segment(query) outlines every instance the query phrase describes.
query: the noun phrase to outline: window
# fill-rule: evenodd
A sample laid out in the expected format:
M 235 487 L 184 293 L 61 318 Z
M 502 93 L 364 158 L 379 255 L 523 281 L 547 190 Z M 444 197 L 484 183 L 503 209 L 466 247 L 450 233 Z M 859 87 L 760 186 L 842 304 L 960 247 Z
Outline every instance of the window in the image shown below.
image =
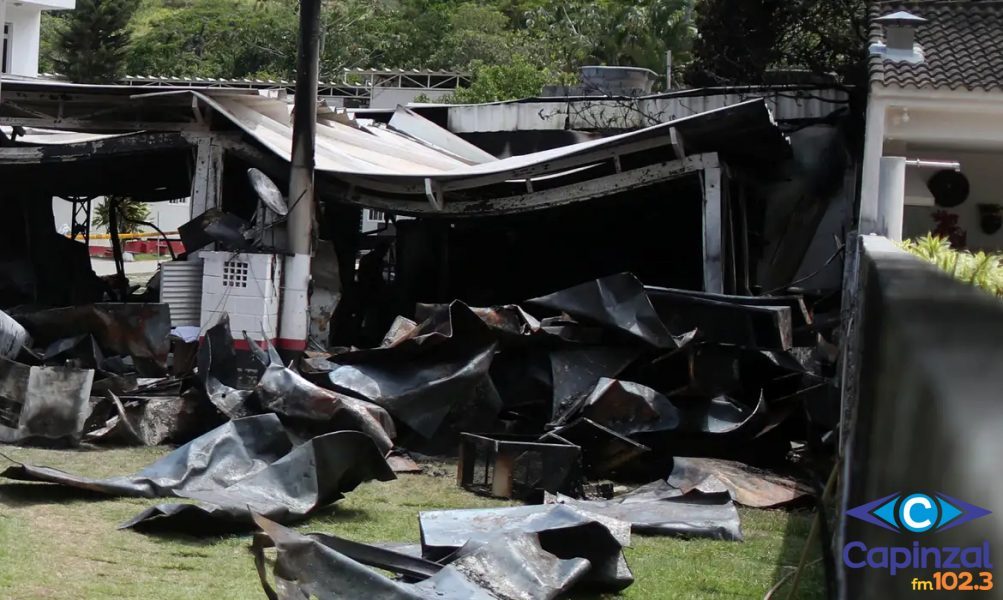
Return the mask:
M 5 73 L 9 73 L 11 69 L 11 57 L 12 59 L 11 45 L 12 23 L 4 23 L 3 27 L 2 50 L 2 55 L 0 55 L 0 72 Z
M 382 222 L 384 219 L 384 212 L 374 209 L 366 209 L 366 219 L 370 221 L 375 221 Z

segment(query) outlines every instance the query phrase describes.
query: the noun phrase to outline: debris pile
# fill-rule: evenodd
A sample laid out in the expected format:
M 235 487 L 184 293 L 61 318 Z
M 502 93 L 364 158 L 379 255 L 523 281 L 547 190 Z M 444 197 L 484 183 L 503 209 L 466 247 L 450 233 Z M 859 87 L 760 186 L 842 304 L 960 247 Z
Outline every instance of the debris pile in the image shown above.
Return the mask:
M 2 477 L 63 485 L 108 495 L 172 499 L 135 516 L 121 526 L 143 531 L 225 532 L 263 529 L 254 544 L 259 575 L 270 598 L 339 597 L 361 584 L 381 589 L 387 598 L 554 598 L 572 589 L 620 590 L 634 581 L 623 555 L 630 533 L 742 540 L 737 503 L 761 508 L 789 504 L 811 495 L 809 486 L 761 468 L 781 466 L 810 423 L 804 406 L 824 401 L 825 379 L 806 368 L 808 351 L 795 347 L 813 338 L 811 317 L 799 297 L 736 297 L 645 286 L 630 274 L 616 274 L 514 305 L 480 308 L 460 302 L 418 305 L 413 316 L 399 316 L 378 347 L 309 352 L 288 364 L 265 338 L 260 344 L 241 331 L 251 360 L 237 352 L 227 316 L 198 335 L 170 329 L 166 304 L 106 304 L 0 315 L 0 441 L 24 443 L 185 444 L 137 474 L 97 480 L 23 463 L 7 467 Z M 457 482 L 475 492 L 531 502 L 522 507 L 421 512 L 421 557 L 319 534 L 304 535 L 285 529 L 367 481 L 394 479 L 394 470 L 415 471 L 407 451 L 451 455 L 459 450 Z M 275 546 L 274 591 L 266 569 L 265 548 Z

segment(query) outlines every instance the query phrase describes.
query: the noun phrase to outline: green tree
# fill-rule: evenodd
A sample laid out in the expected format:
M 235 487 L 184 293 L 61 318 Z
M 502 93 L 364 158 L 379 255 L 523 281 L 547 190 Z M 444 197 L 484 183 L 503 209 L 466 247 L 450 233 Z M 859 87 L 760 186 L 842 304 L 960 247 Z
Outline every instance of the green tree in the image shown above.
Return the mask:
M 168 9 L 161 8 L 144 10 L 141 21 L 134 24 L 136 32 L 128 60 L 128 71 L 138 75 L 161 75 L 183 77 L 267 78 L 274 79 L 292 77 L 295 65 L 298 27 L 297 3 L 283 1 L 251 2 L 236 0 L 203 0 Z
M 537 96 L 545 84 L 559 82 L 560 74 L 540 67 L 519 56 L 515 56 L 510 62 L 500 65 L 488 65 L 478 62 L 473 63 L 471 86 L 457 89 L 451 98 L 446 98 L 442 101 L 462 103 L 482 103 Z
M 693 0 L 640 0 L 636 2 L 598 2 L 549 0 L 538 5 L 527 13 L 526 26 L 533 37 L 544 41 L 549 63 L 559 70 L 571 72 L 586 64 L 599 64 L 648 68 L 658 73 L 664 72 L 667 51 L 672 51 L 674 65 L 684 65 L 688 62 L 690 49 L 695 33 L 692 20 Z
M 137 0 L 78 0 L 75 10 L 69 12 L 65 18 L 51 22 L 57 24 L 54 54 L 51 58 L 51 65 L 59 72 L 73 82 L 90 83 L 110 83 L 119 79 L 122 75 L 130 39 L 127 28 L 138 4 Z
M 108 229 L 110 225 L 110 218 L 111 206 L 117 206 L 117 224 L 119 233 L 134 233 L 140 231 L 141 225 L 137 222 L 149 220 L 150 213 L 146 204 L 133 199 L 119 196 L 109 196 L 104 199 L 101 204 L 95 207 L 94 211 L 93 226 Z
M 694 60 L 687 78 L 695 85 L 751 84 L 765 82 L 770 69 L 797 69 L 819 74 L 832 74 L 849 83 L 859 83 L 866 72 L 866 0 L 701 0 L 696 7 L 696 24 L 699 34 L 694 46 Z

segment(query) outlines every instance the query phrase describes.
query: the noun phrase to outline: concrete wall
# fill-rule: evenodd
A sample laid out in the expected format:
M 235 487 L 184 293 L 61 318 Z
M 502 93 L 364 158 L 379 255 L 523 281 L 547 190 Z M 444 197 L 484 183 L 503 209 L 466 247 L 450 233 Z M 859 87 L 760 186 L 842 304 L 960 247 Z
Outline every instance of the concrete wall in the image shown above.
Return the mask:
M 961 163 L 962 172 L 968 177 L 971 187 L 969 198 L 960 206 L 945 209 L 935 206 L 924 206 L 906 205 L 904 214 L 903 239 L 917 237 L 930 232 L 936 225 L 931 215 L 938 210 L 944 210 L 959 215 L 959 226 L 967 232 L 968 248 L 974 250 L 1003 250 L 1003 228 L 992 234 L 987 234 L 980 229 L 978 204 L 983 203 L 1003 204 L 1003 153 L 944 151 L 911 151 L 907 152 L 910 158 L 956 160 Z M 907 195 L 917 197 L 935 170 L 909 168 L 907 174 Z
M 149 221 L 155 224 L 166 233 L 176 231 L 179 226 L 189 221 L 190 199 L 185 199 L 178 201 L 170 201 L 151 203 L 146 204 L 150 211 Z M 69 228 L 72 222 L 72 204 L 60 198 L 53 198 L 53 212 L 56 230 L 61 231 L 64 227 Z M 103 203 L 103 198 L 96 198 L 92 203 L 92 220 L 95 209 Z M 92 228 L 92 233 L 107 233 L 103 228 Z M 152 231 L 152 229 L 144 227 L 140 231 Z
M 18 6 L 8 0 L 6 12 L 6 22 L 13 26 L 10 34 L 9 49 L 11 53 L 10 68 L 10 73 L 25 76 L 38 76 L 38 65 L 41 7 L 36 5 L 25 3 Z
M 910 586 L 912 578 L 929 579 L 932 569 L 902 569 L 895 575 L 882 568 L 847 568 L 842 559 L 843 549 L 856 542 L 875 548 L 920 544 L 924 547 L 959 548 L 988 545 L 998 565 L 998 548 L 1003 539 L 1003 521 L 996 514 L 920 537 L 887 530 L 846 515 L 848 510 L 893 494 L 929 493 L 937 492 L 997 512 L 1003 492 L 998 459 L 1003 453 L 1003 403 L 999 403 L 999 391 L 1003 385 L 1003 371 L 995 367 L 1003 358 L 999 341 L 1003 336 L 1003 303 L 981 290 L 953 279 L 929 264 L 897 250 L 887 239 L 864 235 L 859 272 L 859 342 L 858 371 L 847 375 L 860 381 L 857 399 L 848 398 L 850 418 L 840 429 L 851 432 L 841 482 L 844 486 L 836 557 L 841 584 L 838 598 L 910 599 L 920 597 Z M 857 548 L 851 560 L 857 562 L 861 552 Z M 977 572 L 991 569 L 969 568 Z

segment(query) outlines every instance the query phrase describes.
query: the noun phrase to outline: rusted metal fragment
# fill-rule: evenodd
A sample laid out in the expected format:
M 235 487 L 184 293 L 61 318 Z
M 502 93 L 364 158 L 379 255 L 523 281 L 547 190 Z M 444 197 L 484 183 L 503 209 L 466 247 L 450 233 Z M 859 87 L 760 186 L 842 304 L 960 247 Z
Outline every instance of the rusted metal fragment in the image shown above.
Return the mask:
M 77 445 L 80 441 L 85 423 L 90 413 L 89 396 L 94 377 L 94 370 L 62 367 L 41 367 L 24 365 L 0 357 L 0 442 L 9 443 L 31 442 L 37 443 Z
M 479 434 L 463 433 L 460 439 L 460 458 L 457 469 L 458 484 L 469 490 L 503 498 L 515 498 L 528 499 L 542 496 L 543 492 L 559 492 L 575 494 L 581 489 L 580 448 L 563 441 L 540 442 L 535 436 L 522 436 L 511 434 Z
M 385 457 L 394 473 L 399 473 L 412 474 L 421 473 L 423 470 L 421 466 L 403 451 L 393 450 Z
M 52 309 L 13 315 L 34 338 L 36 344 L 45 345 L 68 338 L 91 335 L 104 355 L 125 355 L 131 357 L 140 376 L 159 377 L 166 375 L 167 359 L 169 351 L 170 316 L 168 304 L 112 303 L 93 304 Z
M 462 548 L 488 544 L 500 537 L 536 534 L 542 549 L 561 559 L 583 558 L 588 560 L 592 568 L 581 580 L 579 584 L 609 591 L 620 591 L 633 583 L 633 576 L 623 556 L 622 548 L 630 544 L 630 525 L 624 521 L 568 506 L 554 505 L 531 505 L 505 508 L 428 511 L 419 514 L 423 554 L 426 559 L 439 560 Z M 517 568 L 514 564 L 506 568 Z
M 119 527 L 149 531 L 183 531 L 200 534 L 212 531 L 244 530 L 253 525 L 252 512 L 282 523 L 290 523 L 303 519 L 316 509 L 334 503 L 362 483 L 371 480 L 389 481 L 396 478 L 371 437 L 358 431 L 338 431 L 319 436 L 293 449 L 287 454 L 256 473 L 223 488 L 177 490 L 174 495 L 199 502 L 199 504 L 164 504 L 151 507 Z
M 385 348 L 393 347 L 407 338 L 411 337 L 418 327 L 416 322 L 402 316 L 397 316 L 381 342 L 380 347 Z
M 541 534 L 515 532 L 496 536 L 484 542 L 472 542 L 460 548 L 445 566 L 385 550 L 317 534 L 304 536 L 256 515 L 255 520 L 265 533 L 252 546 L 256 567 L 266 595 L 275 600 L 301 600 L 306 597 L 329 598 L 358 597 L 360 589 L 366 589 L 365 596 L 387 600 L 548 600 L 563 596 L 578 584 L 588 580 L 595 566 L 578 552 L 565 557 L 548 550 Z M 277 548 L 274 571 L 275 587 L 274 591 L 267 576 L 264 548 L 272 544 Z M 373 569 L 379 568 L 419 581 L 412 584 L 393 580 Z M 595 539 L 593 547 L 602 542 Z
M 681 496 L 678 490 L 661 481 L 657 481 L 610 500 L 580 500 L 560 495 L 548 498 L 548 502 L 575 507 L 589 514 L 595 514 L 629 523 L 633 533 L 674 536 L 689 538 L 707 538 L 737 541 L 742 540 L 739 516 L 734 504 L 727 494 L 710 494 L 692 493 Z
M 544 296 L 526 301 L 531 305 L 566 313 L 584 322 L 596 324 L 622 333 L 657 348 L 678 348 L 687 343 L 693 334 L 693 326 L 674 329 L 665 325 L 646 294 L 644 286 L 632 274 L 623 273 L 605 277 Z
M 333 370 L 328 375 L 331 389 L 361 398 L 385 408 L 389 413 L 426 439 L 432 439 L 452 414 L 452 428 L 456 431 L 481 429 L 492 423 L 500 408 L 501 402 L 489 376 L 489 371 L 497 344 L 491 331 L 471 309 L 462 303 L 454 301 L 447 310 L 434 312 L 412 335 L 392 347 L 345 353 L 332 357 Z
M 705 458 L 675 457 L 672 472 L 667 481 L 669 485 L 675 488 L 683 495 L 695 491 L 707 494 L 726 492 L 737 503 L 746 506 L 760 508 L 769 508 L 789 504 L 814 494 L 809 485 L 792 478 L 786 477 L 737 462 Z

